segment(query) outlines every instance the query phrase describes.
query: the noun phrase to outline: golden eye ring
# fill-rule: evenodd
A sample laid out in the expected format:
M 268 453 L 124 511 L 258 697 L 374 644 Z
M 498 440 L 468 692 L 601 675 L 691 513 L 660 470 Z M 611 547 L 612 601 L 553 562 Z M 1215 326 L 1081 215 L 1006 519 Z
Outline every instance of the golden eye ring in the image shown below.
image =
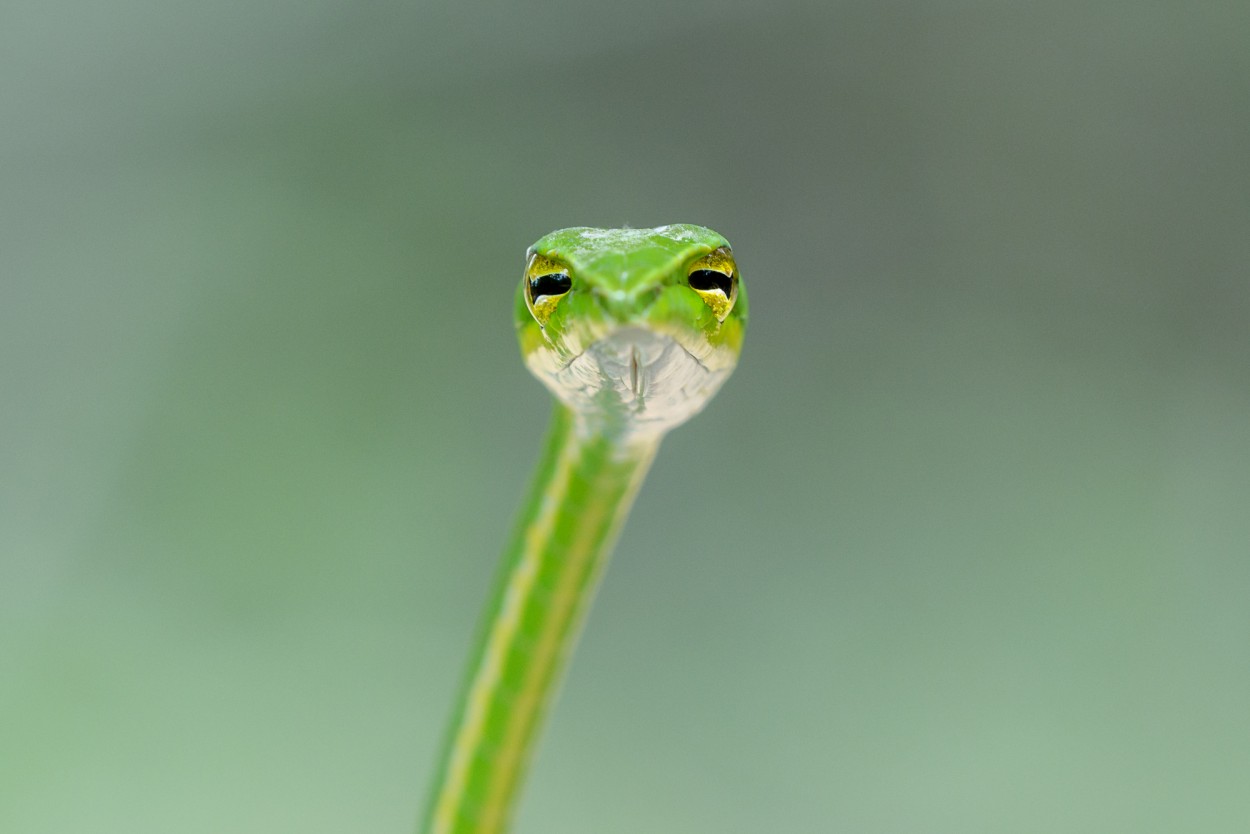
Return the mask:
M 547 257 L 537 253 L 532 253 L 527 261 L 524 282 L 524 292 L 526 304 L 531 314 L 540 326 L 544 327 L 550 319 L 561 299 L 571 290 L 572 282 L 567 267 Z
M 720 247 L 693 262 L 688 269 L 688 284 L 692 290 L 698 294 L 711 310 L 719 322 L 723 322 L 732 310 L 737 299 L 738 289 L 738 278 L 736 265 L 728 247 Z

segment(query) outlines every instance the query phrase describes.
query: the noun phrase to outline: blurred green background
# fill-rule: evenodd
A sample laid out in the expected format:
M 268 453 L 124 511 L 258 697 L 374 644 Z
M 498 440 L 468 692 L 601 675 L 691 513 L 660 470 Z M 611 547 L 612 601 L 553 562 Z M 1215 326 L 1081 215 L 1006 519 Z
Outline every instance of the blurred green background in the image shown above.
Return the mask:
M 464 5 L 342 2 L 45 4 L 15 0 L 0 13 L 0 824 L 3 832 L 409 832 L 415 822 L 500 549 L 548 420 L 548 394 L 522 370 L 509 316 L 524 247 L 557 226 L 705 223 L 730 237 L 750 286 L 753 318 L 741 367 L 711 409 L 668 439 L 610 569 L 530 781 L 518 831 L 551 834 L 674 832 L 1246 832 L 1250 826 L 1250 25 L 1245 3 L 740 2 Z

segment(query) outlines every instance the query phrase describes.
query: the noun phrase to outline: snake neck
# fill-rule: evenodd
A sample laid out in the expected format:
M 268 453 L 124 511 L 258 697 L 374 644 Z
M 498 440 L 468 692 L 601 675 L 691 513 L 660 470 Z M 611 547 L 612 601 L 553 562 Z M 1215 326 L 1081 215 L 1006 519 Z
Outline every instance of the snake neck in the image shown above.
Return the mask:
M 512 540 L 461 707 L 425 828 L 426 834 L 502 834 L 507 828 L 538 734 L 622 524 L 659 446 L 660 435 L 611 435 L 589 432 L 594 422 L 557 405 L 543 457 Z

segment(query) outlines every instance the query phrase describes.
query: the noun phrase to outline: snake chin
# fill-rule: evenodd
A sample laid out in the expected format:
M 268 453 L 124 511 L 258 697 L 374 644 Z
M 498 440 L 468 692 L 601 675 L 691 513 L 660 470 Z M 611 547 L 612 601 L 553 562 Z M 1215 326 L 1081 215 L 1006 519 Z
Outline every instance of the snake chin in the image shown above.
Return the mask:
M 704 344 L 701 357 L 692 348 L 699 348 L 699 342 L 689 346 L 678 336 L 636 326 L 626 326 L 618 329 L 593 342 L 584 350 L 562 363 L 553 364 L 541 357 L 531 363 L 531 369 L 558 398 L 580 415 L 588 415 L 587 419 L 601 418 L 605 423 L 623 424 L 628 432 L 642 434 L 663 433 L 683 423 L 703 408 L 727 378 L 732 369 L 732 358 L 719 356 Z

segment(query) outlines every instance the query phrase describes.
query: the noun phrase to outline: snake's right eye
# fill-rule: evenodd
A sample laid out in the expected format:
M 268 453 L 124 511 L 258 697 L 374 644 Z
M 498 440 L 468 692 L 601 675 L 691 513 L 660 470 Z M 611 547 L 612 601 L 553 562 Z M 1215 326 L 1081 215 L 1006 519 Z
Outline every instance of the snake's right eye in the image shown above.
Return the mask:
M 566 266 L 535 252 L 527 262 L 525 280 L 525 298 L 528 309 L 540 326 L 545 326 L 562 298 L 571 290 L 572 282 Z

